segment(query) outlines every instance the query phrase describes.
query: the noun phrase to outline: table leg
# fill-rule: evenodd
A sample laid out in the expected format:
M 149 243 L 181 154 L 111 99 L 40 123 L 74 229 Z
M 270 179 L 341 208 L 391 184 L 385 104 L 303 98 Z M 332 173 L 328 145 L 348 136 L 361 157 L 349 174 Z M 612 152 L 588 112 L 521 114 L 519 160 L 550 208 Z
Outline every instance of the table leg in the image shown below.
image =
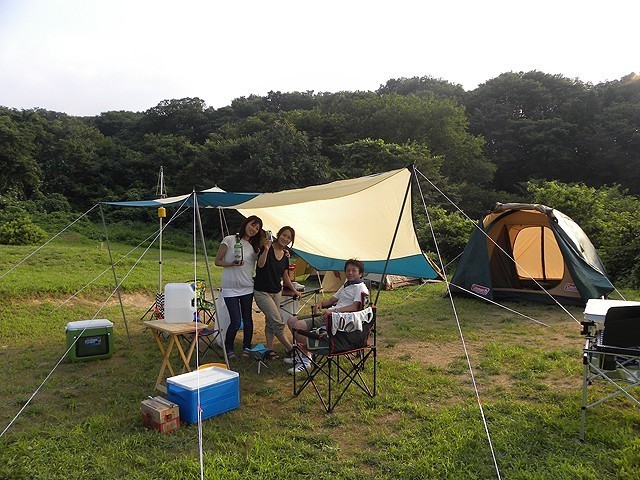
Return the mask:
M 159 348 L 164 359 L 165 355 L 165 350 L 161 340 L 159 334 L 156 330 L 152 330 L 152 334 Z M 162 387 L 161 383 L 163 378 L 164 370 L 164 360 L 155 385 L 155 388 L 162 391 L 161 387 Z
M 184 367 L 186 372 L 190 372 L 191 370 L 189 365 L 196 343 L 198 340 L 198 335 L 196 334 L 190 343 L 186 355 L 178 338 L 175 342 L 181 357 L 183 361 Z
M 158 334 L 154 332 L 156 339 L 161 351 L 164 355 L 163 360 L 159 374 L 156 383 L 156 389 L 166 392 L 166 388 L 162 384 L 164 377 L 164 373 L 168 366 L 168 368 L 172 376 L 176 375 L 175 374 L 170 361 L 170 355 L 172 350 L 175 343 L 175 337 L 172 335 L 166 350 L 163 347 L 160 339 Z

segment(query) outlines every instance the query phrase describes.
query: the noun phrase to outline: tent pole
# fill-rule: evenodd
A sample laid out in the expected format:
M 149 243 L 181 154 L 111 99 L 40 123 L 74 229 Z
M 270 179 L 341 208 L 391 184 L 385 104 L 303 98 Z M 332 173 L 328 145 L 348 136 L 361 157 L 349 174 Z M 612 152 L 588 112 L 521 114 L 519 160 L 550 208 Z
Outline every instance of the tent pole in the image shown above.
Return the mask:
M 164 207 L 158 208 L 159 226 L 159 285 L 158 292 L 161 293 L 163 292 L 162 283 L 162 250 L 163 228 L 163 219 L 166 214 Z M 163 168 L 161 165 L 159 175 L 159 198 L 164 198 L 167 196 L 164 192 L 164 183 Z
M 196 208 L 197 215 L 197 219 L 200 232 L 201 241 L 203 246 L 203 251 L 205 263 L 209 285 L 210 292 L 214 301 L 215 301 L 215 297 L 213 288 L 213 284 L 210 270 L 210 266 L 207 253 L 204 233 L 199 210 L 199 207 Z
M 374 303 L 376 305 L 383 285 L 388 265 L 390 258 L 395 242 L 401 221 L 403 213 L 409 193 L 411 188 L 414 166 L 411 165 L 407 167 L 411 173 L 404 196 L 401 209 L 399 215 L 392 239 L 388 254 L 386 260 L 385 265 Z
M 159 282 L 158 293 L 162 293 L 163 289 L 162 288 L 162 246 L 163 224 L 163 218 L 160 214 L 160 208 L 158 213 L 159 219 L 159 261 L 158 259 L 159 267 Z
M 202 243 L 203 247 L 203 251 L 207 273 L 208 282 L 210 291 L 214 305 L 216 300 L 210 269 L 206 247 L 205 238 L 203 229 L 201 219 L 199 208 L 197 201 L 197 194 L 194 193 L 194 206 L 197 217 L 198 224 Z M 229 363 L 225 346 L 224 337 L 222 337 L 222 349 L 225 363 L 229 369 Z M 214 319 L 217 323 L 217 311 L 214 311 Z M 219 335 L 224 335 L 222 329 L 219 329 Z
M 115 284 L 116 291 L 120 305 L 121 310 L 127 334 L 129 345 L 131 348 L 131 340 L 126 317 L 121 297 L 117 278 L 115 270 L 115 266 L 113 261 L 107 229 L 103 211 L 102 204 L 100 204 L 100 210 L 107 247 L 112 270 Z

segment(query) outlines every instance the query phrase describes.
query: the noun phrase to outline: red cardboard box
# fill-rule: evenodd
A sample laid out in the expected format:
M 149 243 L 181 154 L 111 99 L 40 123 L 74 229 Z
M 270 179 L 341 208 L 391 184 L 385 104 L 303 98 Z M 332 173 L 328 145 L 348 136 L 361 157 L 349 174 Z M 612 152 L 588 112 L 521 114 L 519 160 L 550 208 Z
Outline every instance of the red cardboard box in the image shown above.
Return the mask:
M 152 428 L 159 431 L 160 433 L 165 434 L 177 429 L 180 425 L 179 406 L 161 397 L 154 397 L 142 401 L 141 408 L 141 412 L 143 424 L 148 428 Z

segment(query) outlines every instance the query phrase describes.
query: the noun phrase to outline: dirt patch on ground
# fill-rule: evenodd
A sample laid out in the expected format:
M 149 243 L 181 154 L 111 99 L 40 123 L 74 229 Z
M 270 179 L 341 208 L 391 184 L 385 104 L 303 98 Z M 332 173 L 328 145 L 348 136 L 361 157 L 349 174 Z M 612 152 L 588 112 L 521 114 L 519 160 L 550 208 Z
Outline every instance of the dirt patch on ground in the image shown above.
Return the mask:
M 442 368 L 447 368 L 451 363 L 464 357 L 464 351 L 459 341 L 447 343 L 443 342 L 402 342 L 404 343 L 390 347 L 383 347 L 379 349 L 379 355 L 383 358 L 388 358 L 396 360 L 410 360 L 423 362 L 427 364 Z M 470 348 L 467 344 L 467 348 L 472 356 L 477 352 L 476 347 Z
M 141 308 L 145 307 L 149 307 L 154 304 L 155 299 L 146 294 L 134 292 L 135 293 L 130 293 L 122 294 L 121 297 L 124 305 L 139 307 Z

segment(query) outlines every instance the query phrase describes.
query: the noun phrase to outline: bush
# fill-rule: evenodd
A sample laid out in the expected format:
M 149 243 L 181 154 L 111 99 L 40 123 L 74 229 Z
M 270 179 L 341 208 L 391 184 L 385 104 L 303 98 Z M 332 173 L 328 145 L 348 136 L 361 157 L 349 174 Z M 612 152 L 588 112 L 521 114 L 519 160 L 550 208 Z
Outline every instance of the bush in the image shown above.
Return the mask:
M 46 236 L 46 232 L 33 222 L 32 218 L 23 206 L 23 203 L 10 196 L 0 196 L 0 244 L 13 245 L 21 245 L 36 244 L 42 242 Z
M 3 223 L 0 227 L 0 244 L 13 245 L 21 245 L 38 244 L 42 242 L 46 236 L 45 231 L 41 228 L 33 223 L 31 219 L 28 215 L 24 214 L 23 216 Z
M 605 246 L 600 249 L 600 255 L 611 278 L 618 287 L 629 288 L 640 288 L 640 224 L 629 235 L 629 241 L 618 244 L 610 244 Z
M 449 212 L 440 207 L 429 207 L 428 209 L 432 227 L 438 243 L 438 248 L 446 264 L 456 258 L 464 249 L 468 241 L 470 235 L 474 227 L 474 223 L 458 212 Z M 414 221 L 420 245 L 422 249 L 432 253 L 436 252 L 433 236 L 426 215 L 421 212 L 416 212 Z

